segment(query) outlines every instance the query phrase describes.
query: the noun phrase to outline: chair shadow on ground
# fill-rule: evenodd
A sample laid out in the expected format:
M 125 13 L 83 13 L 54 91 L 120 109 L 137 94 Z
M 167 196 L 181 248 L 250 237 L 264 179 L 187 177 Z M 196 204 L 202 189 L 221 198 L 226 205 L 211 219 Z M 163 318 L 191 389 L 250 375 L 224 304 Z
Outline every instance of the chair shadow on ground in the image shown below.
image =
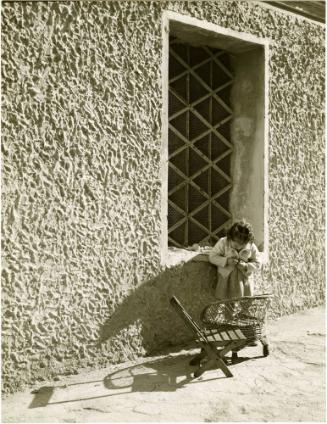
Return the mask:
M 55 386 L 45 386 L 33 391 L 34 397 L 28 409 L 45 407 L 52 405 L 92 400 L 117 396 L 125 396 L 130 393 L 137 392 L 173 392 L 187 385 L 195 385 L 214 380 L 222 380 L 226 378 L 219 369 L 215 369 L 208 371 L 199 379 L 193 379 L 193 373 L 195 368 L 189 365 L 189 362 L 195 353 L 193 349 L 191 353 L 176 355 L 158 359 L 145 361 L 139 364 L 134 365 L 119 369 L 107 375 L 101 380 L 93 380 Z M 65 399 L 50 402 L 54 392 L 63 389 L 67 391 L 67 395 L 69 398 L 69 388 L 73 386 L 80 386 L 82 391 L 89 392 L 88 385 L 93 387 L 95 383 L 102 383 L 104 389 L 108 390 L 108 392 L 100 395 L 91 397 L 81 396 L 77 398 Z M 228 364 L 233 367 L 233 366 L 245 361 L 254 360 L 262 356 L 255 356 L 253 357 L 239 357 L 236 364 Z
M 146 360 L 142 363 L 118 369 L 108 375 L 102 380 L 78 382 L 61 386 L 44 386 L 32 392 L 35 396 L 28 408 L 35 408 L 44 407 L 48 405 L 89 400 L 105 397 L 120 396 L 133 392 L 151 392 L 156 391 L 169 392 L 177 390 L 193 380 L 192 374 L 193 368 L 187 364 L 192 356 L 188 354 L 183 354 L 154 360 Z M 55 391 L 59 389 L 68 389 L 72 386 L 81 386 L 81 392 L 85 387 L 87 392 L 87 385 L 94 385 L 94 383 L 102 383 L 103 387 L 108 390 L 108 393 L 100 396 L 88 397 L 82 397 L 74 399 L 51 402 L 51 399 Z M 214 378 L 223 378 L 218 375 Z

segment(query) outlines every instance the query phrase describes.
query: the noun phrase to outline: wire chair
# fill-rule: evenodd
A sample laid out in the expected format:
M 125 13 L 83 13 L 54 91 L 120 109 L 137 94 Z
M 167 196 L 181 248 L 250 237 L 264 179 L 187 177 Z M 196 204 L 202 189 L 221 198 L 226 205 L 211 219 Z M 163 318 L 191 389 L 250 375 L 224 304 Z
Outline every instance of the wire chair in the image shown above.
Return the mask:
M 220 331 L 225 331 L 232 330 L 236 328 L 241 330 L 246 337 L 248 341 L 247 345 L 255 344 L 257 340 L 261 342 L 263 346 L 263 355 L 268 357 L 269 351 L 269 347 L 266 334 L 265 325 L 266 317 L 272 298 L 272 294 L 259 294 L 261 295 L 249 296 L 220 300 L 207 305 L 203 310 L 201 314 L 201 320 L 206 328 L 214 328 Z M 237 360 L 237 350 L 235 349 L 232 355 L 232 361 Z

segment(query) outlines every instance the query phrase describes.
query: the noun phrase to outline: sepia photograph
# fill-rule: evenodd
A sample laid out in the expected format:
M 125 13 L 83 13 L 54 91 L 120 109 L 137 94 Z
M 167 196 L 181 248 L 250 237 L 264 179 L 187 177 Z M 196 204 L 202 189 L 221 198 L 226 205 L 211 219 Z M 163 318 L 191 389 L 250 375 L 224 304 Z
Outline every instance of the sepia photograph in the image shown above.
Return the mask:
M 325 88 L 326 66 L 325 1 L 195 0 L 1 0 L 1 423 L 135 423 L 326 422 L 325 205 L 326 195 L 325 138 Z

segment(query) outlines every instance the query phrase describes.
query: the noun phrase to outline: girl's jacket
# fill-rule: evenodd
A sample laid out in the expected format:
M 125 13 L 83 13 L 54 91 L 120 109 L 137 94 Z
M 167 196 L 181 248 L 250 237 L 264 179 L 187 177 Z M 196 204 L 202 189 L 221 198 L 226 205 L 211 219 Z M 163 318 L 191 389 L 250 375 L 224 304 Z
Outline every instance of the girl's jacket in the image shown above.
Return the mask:
M 209 261 L 218 267 L 218 273 L 224 278 L 228 278 L 229 274 L 233 271 L 234 267 L 233 265 L 227 265 L 227 258 L 233 258 L 240 259 L 244 261 L 248 264 L 248 269 L 245 275 L 247 278 L 256 270 L 260 269 L 261 265 L 260 253 L 257 247 L 254 243 L 250 242 L 245 245 L 239 252 L 231 246 L 230 242 L 226 237 L 222 237 L 213 248 L 209 255 Z

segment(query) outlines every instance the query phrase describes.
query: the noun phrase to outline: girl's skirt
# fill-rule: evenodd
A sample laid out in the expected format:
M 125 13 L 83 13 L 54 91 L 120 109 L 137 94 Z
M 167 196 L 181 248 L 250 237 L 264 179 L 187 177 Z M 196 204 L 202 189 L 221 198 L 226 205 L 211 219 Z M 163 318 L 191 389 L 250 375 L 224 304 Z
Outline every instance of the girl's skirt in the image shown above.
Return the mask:
M 251 278 L 247 277 L 239 270 L 235 267 L 231 273 L 227 277 L 223 277 L 218 270 L 218 280 L 215 292 L 215 297 L 218 299 L 229 299 L 234 297 L 253 296 L 253 283 Z

